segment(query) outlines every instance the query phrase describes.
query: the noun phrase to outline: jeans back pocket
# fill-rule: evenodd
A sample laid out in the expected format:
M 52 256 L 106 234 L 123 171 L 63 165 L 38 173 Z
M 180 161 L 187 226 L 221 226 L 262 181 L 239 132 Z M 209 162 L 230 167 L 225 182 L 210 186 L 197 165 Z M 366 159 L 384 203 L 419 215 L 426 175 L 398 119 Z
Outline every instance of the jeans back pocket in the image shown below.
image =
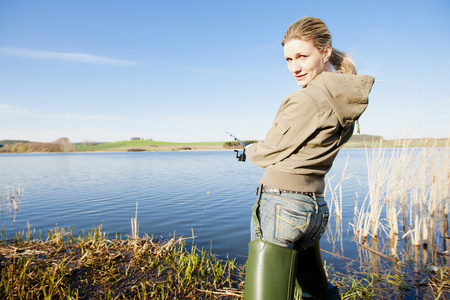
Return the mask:
M 283 208 L 282 205 L 277 204 L 276 207 L 275 237 L 275 238 L 284 243 L 294 242 L 301 238 L 305 233 L 310 225 L 311 219 L 311 213 L 309 212 L 294 211 Z
M 318 242 L 323 234 L 324 234 L 329 218 L 329 214 L 325 214 L 327 213 L 323 214 L 322 215 L 320 225 L 317 232 L 316 232 L 312 238 L 313 240 Z

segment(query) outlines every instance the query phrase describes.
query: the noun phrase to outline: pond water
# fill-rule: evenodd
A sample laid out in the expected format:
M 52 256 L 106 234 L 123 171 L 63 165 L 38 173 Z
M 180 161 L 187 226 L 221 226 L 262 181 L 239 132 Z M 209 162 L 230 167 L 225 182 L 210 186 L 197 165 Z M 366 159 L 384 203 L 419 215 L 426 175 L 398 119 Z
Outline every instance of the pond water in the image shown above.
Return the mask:
M 189 237 L 195 235 L 195 243 L 200 248 L 211 249 L 216 256 L 236 258 L 238 263 L 244 263 L 250 237 L 249 228 L 252 206 L 255 200 L 255 191 L 264 170 L 246 162 L 238 162 L 232 151 L 211 151 L 207 152 L 161 152 L 113 153 L 28 154 L 0 154 L 0 168 L 1 218 L 6 238 L 10 238 L 18 231 L 27 230 L 27 224 L 45 236 L 48 229 L 54 229 L 56 225 L 61 228 L 73 228 L 75 235 L 99 226 L 114 239 L 116 234 L 125 238 L 131 234 L 131 220 L 137 211 L 140 237 L 146 234 L 166 239 L 174 235 Z M 353 221 L 355 202 L 357 198 L 364 198 L 367 192 L 366 154 L 364 149 L 344 149 L 339 154 L 327 179 L 331 179 L 331 185 L 340 180 L 343 170 L 352 177 L 343 183 L 343 247 L 351 258 L 356 250 L 354 243 L 350 241 L 352 234 L 349 223 Z M 8 195 L 19 186 L 21 191 L 20 200 L 15 209 L 7 204 Z M 325 236 L 320 244 L 323 249 L 333 252 L 333 246 Z M 329 188 L 325 194 L 330 194 Z

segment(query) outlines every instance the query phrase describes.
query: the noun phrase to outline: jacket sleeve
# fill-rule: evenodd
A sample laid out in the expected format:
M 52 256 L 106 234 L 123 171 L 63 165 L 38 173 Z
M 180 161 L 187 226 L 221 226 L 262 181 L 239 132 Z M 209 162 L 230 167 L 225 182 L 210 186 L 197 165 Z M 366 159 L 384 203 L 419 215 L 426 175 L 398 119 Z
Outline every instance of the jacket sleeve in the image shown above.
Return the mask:
M 308 95 L 304 93 L 300 93 L 294 97 L 287 98 L 281 105 L 270 129 L 267 133 L 265 139 L 255 144 L 250 145 L 246 151 L 248 160 L 252 163 L 263 168 L 277 163 L 288 157 L 300 147 L 316 130 L 318 126 L 318 110 L 317 103 Z

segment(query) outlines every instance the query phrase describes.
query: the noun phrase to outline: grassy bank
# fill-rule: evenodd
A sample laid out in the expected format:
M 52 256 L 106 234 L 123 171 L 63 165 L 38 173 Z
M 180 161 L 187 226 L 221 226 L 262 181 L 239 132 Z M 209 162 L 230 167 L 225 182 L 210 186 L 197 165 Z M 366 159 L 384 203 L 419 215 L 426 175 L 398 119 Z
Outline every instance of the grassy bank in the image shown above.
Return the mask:
M 110 238 L 99 227 L 75 238 L 71 230 L 56 228 L 49 231 L 45 239 L 36 237 L 30 228 L 25 232 L 21 232 L 6 242 L 4 235 L 0 244 L 0 266 L 1 270 L 0 293 L 2 299 L 239 299 L 243 298 L 245 266 L 237 266 L 232 259 L 220 260 L 210 252 L 195 247 L 193 238 L 172 238 L 166 241 L 156 239 L 146 235 L 141 238 L 135 235 L 126 239 Z M 450 268 L 417 268 L 412 276 L 398 272 L 399 266 L 376 272 L 357 264 L 356 260 L 340 257 L 349 261 L 348 267 L 344 273 L 327 266 L 330 281 L 340 288 L 342 299 L 402 299 L 411 295 L 416 295 L 421 299 L 447 299 L 450 295 Z
M 111 239 L 99 228 L 75 238 L 71 231 L 57 228 L 50 231 L 45 239 L 34 240 L 30 228 L 27 233 L 18 233 L 14 239 L 7 242 L 3 239 L 0 249 L 1 258 L 0 263 L 1 270 L 0 293 L 3 299 L 232 299 L 241 297 L 242 268 L 235 265 L 233 260 L 221 261 L 209 252 L 189 246 L 186 239 L 174 238 L 163 242 L 145 235 L 142 239 L 136 236 L 124 240 L 119 238 Z

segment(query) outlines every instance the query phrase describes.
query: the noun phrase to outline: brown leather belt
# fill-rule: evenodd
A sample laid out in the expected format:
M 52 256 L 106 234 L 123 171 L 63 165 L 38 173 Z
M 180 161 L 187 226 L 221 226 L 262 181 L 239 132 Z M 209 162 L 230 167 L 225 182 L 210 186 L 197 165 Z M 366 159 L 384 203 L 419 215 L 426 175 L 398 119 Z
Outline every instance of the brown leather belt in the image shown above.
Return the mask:
M 311 197 L 322 198 L 324 197 L 324 195 L 320 193 L 310 192 L 305 192 L 286 190 L 278 189 L 266 186 L 262 186 L 262 192 L 265 193 L 277 193 L 281 194 L 282 193 L 299 194 L 306 195 Z M 258 190 L 259 188 L 258 186 L 257 193 L 258 195 Z

